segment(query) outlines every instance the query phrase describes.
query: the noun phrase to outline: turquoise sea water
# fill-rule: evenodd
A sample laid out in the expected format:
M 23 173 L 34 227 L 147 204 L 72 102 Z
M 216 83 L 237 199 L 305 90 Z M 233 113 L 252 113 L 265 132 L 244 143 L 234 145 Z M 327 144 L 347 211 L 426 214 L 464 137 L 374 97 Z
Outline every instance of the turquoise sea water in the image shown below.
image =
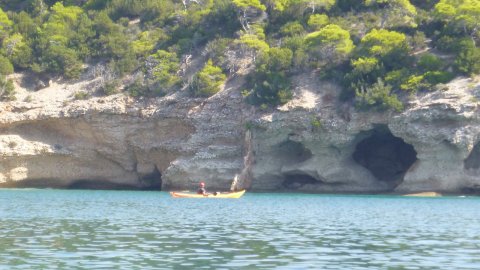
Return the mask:
M 347 196 L 291 194 L 247 194 L 240 199 L 173 199 L 165 192 L 6 189 L 0 191 L 0 269 L 295 269 L 480 269 L 480 197 L 413 198 L 389 196 Z

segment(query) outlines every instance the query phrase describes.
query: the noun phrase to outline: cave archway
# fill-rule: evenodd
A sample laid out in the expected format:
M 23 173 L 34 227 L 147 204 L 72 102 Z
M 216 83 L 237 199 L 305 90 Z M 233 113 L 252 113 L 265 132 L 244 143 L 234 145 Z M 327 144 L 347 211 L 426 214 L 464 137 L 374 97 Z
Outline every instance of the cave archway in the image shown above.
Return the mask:
M 464 161 L 464 168 L 467 169 L 479 169 L 480 167 L 480 143 L 477 143 L 472 150 L 469 155 Z
M 473 170 L 469 172 L 477 176 L 477 172 L 476 170 L 480 169 L 480 142 L 478 142 L 471 151 L 468 156 L 464 161 L 464 169 L 469 170 Z M 480 185 L 476 184 L 466 187 L 462 188 L 461 193 L 466 194 L 476 195 L 480 195 Z
M 293 141 L 289 139 L 277 145 L 276 145 L 272 158 L 273 157 L 280 163 L 282 167 L 285 166 L 290 168 L 288 171 L 283 173 L 279 176 L 276 176 L 277 180 L 282 178 L 281 186 L 288 190 L 295 190 L 300 189 L 306 185 L 320 183 L 315 178 L 300 171 L 290 169 L 296 167 L 296 165 L 306 161 L 310 159 L 313 155 L 310 149 L 307 148 L 300 142 Z
M 301 143 L 290 140 L 281 143 L 276 147 L 275 156 L 283 161 L 284 164 L 289 165 L 304 162 L 312 157 L 312 152 L 308 149 Z
M 79 179 L 73 182 L 65 188 L 72 189 L 94 189 L 117 190 L 157 190 L 155 191 L 161 190 L 162 184 L 162 174 L 155 165 L 154 170 L 150 173 L 139 177 L 140 185 L 128 184 L 121 184 L 106 180 L 94 179 Z
M 387 182 L 392 189 L 399 185 L 403 180 L 404 175 L 417 159 L 417 154 L 412 145 L 405 143 L 401 138 L 395 137 L 385 125 L 381 125 L 368 132 L 358 135 L 362 138 L 358 143 L 353 154 L 353 159 L 359 164 L 366 168 L 380 181 Z
M 145 175 L 140 178 L 140 180 L 144 187 L 141 189 L 146 190 L 161 190 L 162 186 L 162 174 L 160 170 L 159 170 L 157 166 L 155 166 L 153 171 L 149 174 Z

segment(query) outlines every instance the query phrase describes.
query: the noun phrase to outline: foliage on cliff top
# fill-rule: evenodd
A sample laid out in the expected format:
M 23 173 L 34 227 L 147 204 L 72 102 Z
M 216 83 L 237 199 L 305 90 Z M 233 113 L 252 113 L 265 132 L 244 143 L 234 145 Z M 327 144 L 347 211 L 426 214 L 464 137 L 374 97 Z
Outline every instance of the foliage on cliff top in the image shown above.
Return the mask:
M 301 72 L 316 72 L 320 79 L 334 80 L 343 86 L 342 99 L 355 101 L 359 108 L 394 109 L 399 111 L 402 107 L 400 100 L 421 91 L 433 91 L 437 83 L 445 83 L 458 74 L 473 75 L 480 73 L 480 50 L 477 46 L 480 35 L 480 0 L 212 0 L 106 0 L 12 0 L 0 2 L 0 68 L 2 77 L 12 72 L 12 65 L 16 71 L 28 70 L 45 75 L 76 79 L 84 72 L 85 64 L 106 66 L 105 85 L 116 85 L 120 79 L 128 77 L 136 79 L 122 81 L 127 84 L 125 89 L 134 95 L 158 96 L 187 87 L 194 96 L 208 96 L 217 93 L 219 84 L 242 68 L 242 63 L 250 63 L 253 67 L 244 90 L 246 101 L 263 107 L 274 106 L 287 102 L 291 97 L 291 77 Z M 191 60 L 203 57 L 204 63 L 195 68 Z

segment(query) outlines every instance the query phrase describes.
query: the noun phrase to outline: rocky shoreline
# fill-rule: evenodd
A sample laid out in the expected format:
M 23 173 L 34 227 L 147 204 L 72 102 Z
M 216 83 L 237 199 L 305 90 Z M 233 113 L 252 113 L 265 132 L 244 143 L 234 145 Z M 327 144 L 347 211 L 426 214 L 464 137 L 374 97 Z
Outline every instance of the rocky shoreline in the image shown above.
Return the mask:
M 246 104 L 240 92 L 241 78 L 232 79 L 222 91 L 208 99 L 192 99 L 183 91 L 158 99 L 135 99 L 119 94 L 107 97 L 95 97 L 85 100 L 74 100 L 72 96 L 78 88 L 63 87 L 63 91 L 70 91 L 70 96 L 64 93 L 53 101 L 45 97 L 52 88 L 28 93 L 29 99 L 0 104 L 0 187 L 109 188 L 157 189 L 168 190 L 193 188 L 200 179 L 206 181 L 210 189 L 225 190 L 230 188 L 234 179 L 233 188 L 246 188 L 253 191 L 307 192 L 316 193 L 396 193 L 401 194 L 425 192 L 476 194 L 480 192 L 480 130 L 479 110 L 480 86 L 474 79 L 459 78 L 447 85 L 445 91 L 424 93 L 408 101 L 407 109 L 401 113 L 359 112 L 349 105 L 337 102 L 339 90 L 335 85 L 318 81 L 311 73 L 295 78 L 295 95 L 293 100 L 279 108 L 263 111 Z

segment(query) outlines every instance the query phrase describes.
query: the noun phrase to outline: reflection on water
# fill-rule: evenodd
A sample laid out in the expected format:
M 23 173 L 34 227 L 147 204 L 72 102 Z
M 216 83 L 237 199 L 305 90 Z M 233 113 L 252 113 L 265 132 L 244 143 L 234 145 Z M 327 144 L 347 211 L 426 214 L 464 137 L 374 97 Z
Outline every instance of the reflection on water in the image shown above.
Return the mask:
M 313 269 L 477 269 L 480 265 L 480 198 L 413 198 L 378 196 L 338 196 L 286 194 L 247 194 L 239 200 L 214 200 L 174 199 L 160 192 L 30 190 L 0 190 L 0 269 L 183 269 L 236 269 L 240 268 Z

